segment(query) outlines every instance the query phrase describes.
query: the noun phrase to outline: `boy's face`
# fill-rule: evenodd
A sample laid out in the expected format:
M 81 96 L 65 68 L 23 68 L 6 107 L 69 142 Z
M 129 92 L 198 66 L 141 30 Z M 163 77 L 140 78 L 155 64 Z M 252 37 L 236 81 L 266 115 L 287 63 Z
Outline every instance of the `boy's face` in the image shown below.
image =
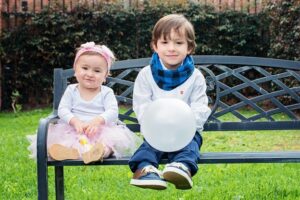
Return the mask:
M 169 37 L 165 38 L 162 36 L 158 39 L 156 44 L 152 45 L 154 50 L 162 61 L 165 67 L 169 69 L 176 69 L 180 66 L 187 55 L 191 53 L 191 50 L 188 50 L 188 43 L 183 29 L 179 29 L 179 32 L 176 32 L 173 28 L 170 33 Z

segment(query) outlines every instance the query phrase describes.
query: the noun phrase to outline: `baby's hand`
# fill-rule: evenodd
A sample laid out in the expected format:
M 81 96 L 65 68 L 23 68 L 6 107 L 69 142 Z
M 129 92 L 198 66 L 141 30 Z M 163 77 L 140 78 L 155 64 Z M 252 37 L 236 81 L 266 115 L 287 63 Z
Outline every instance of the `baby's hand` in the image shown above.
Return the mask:
M 90 138 L 94 136 L 98 130 L 99 126 L 98 126 L 87 124 L 87 126 L 85 128 L 84 134 L 86 134 L 88 138 Z
M 94 136 L 100 127 L 101 125 L 105 124 L 105 120 L 101 117 L 97 117 L 95 118 L 91 121 L 86 124 L 84 131 L 85 134 L 90 138 Z
M 75 117 L 73 117 L 70 121 L 70 125 L 72 125 L 75 129 L 77 133 L 83 133 L 85 128 L 86 124 L 77 118 Z

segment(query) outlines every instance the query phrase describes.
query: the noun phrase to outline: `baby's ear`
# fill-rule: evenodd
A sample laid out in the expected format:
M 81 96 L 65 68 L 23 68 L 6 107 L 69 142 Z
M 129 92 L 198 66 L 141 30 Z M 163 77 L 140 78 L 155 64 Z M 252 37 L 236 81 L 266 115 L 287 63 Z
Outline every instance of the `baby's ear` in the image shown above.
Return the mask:
M 112 73 L 108 72 L 105 78 L 109 77 L 110 76 L 112 75 L 110 74 Z
M 106 73 L 108 74 L 106 75 L 104 80 L 103 83 L 106 83 L 107 82 L 107 78 L 112 75 L 110 73 Z

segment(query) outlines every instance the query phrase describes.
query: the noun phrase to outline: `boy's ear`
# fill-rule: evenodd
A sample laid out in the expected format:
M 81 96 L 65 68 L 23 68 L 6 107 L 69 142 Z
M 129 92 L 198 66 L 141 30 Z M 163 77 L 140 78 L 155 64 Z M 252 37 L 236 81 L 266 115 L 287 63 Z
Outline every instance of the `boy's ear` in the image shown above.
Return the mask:
M 189 54 L 187 55 L 191 55 L 193 52 L 192 48 L 189 48 L 187 53 Z
M 151 46 L 152 50 L 156 52 L 157 50 L 157 48 L 156 43 L 155 45 L 152 41 L 151 44 Z

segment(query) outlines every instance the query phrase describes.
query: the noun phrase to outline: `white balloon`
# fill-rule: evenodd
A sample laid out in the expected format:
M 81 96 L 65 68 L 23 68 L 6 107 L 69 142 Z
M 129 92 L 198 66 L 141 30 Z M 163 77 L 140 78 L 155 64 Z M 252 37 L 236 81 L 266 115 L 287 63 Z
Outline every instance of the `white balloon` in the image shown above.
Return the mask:
M 141 131 L 146 141 L 153 147 L 158 150 L 165 152 L 172 152 L 177 151 L 181 149 L 187 145 L 193 138 L 195 134 L 196 130 L 196 123 L 194 115 L 190 107 L 183 101 L 178 99 L 172 98 L 161 98 L 150 103 L 150 105 L 146 108 L 141 125 Z

